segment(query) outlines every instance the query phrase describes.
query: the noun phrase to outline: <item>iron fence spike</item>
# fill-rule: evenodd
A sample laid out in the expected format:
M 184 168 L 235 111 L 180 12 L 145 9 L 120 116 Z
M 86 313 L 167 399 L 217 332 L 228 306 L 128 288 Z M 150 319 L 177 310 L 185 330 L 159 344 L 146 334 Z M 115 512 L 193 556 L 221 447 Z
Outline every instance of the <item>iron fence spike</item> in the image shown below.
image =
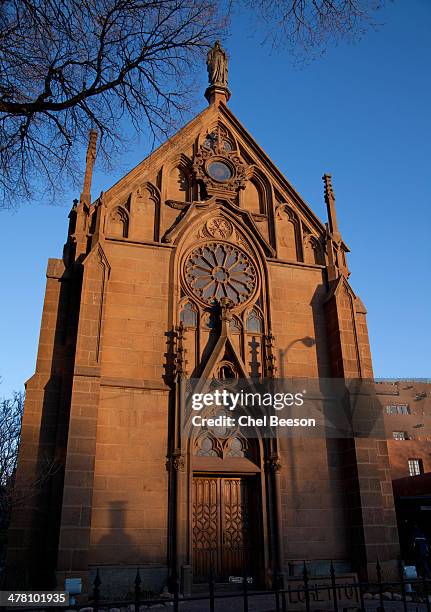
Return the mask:
M 99 587 L 101 585 L 101 581 L 99 573 L 99 569 L 97 567 L 95 579 L 93 584 L 94 584 L 95 587 Z

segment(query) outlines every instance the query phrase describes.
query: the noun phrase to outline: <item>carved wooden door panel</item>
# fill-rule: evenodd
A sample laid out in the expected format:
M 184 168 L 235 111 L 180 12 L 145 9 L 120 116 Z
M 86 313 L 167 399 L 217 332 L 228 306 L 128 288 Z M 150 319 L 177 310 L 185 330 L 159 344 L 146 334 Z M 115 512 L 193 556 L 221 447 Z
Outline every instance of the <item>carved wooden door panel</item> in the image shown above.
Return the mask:
M 232 575 L 241 576 L 248 562 L 257 556 L 257 550 L 253 550 L 253 531 L 255 536 L 257 530 L 252 528 L 250 517 L 251 506 L 250 501 L 251 492 L 250 479 L 240 478 L 197 477 L 193 478 L 193 521 L 192 528 L 193 550 L 193 573 L 195 582 L 207 582 L 211 567 L 216 580 L 226 580 Z M 248 566 L 247 571 L 253 573 L 253 568 Z
M 215 576 L 219 576 L 221 571 L 220 547 L 221 541 L 220 508 L 220 493 L 219 480 L 215 478 L 206 478 L 193 478 L 193 518 L 192 529 L 193 551 L 193 574 L 195 582 L 207 582 L 211 567 Z
M 242 576 L 245 569 L 249 572 L 251 568 L 245 568 L 248 561 L 258 552 L 251 550 L 250 511 L 249 497 L 250 489 L 247 479 L 235 478 L 230 478 L 221 480 L 222 507 L 222 563 L 223 573 L 225 577 L 233 576 Z

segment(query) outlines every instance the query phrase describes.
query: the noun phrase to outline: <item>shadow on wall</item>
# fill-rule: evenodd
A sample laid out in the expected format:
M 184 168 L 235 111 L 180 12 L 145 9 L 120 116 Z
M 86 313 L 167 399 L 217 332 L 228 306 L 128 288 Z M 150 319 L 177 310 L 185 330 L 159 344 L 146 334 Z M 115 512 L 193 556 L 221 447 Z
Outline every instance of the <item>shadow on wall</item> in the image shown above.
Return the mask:
M 155 595 L 159 594 L 167 582 L 167 565 L 156 562 L 151 552 L 152 548 L 149 544 L 149 536 L 144 536 L 144 541 L 138 542 L 126 532 L 127 528 L 132 528 L 130 517 L 128 517 L 128 503 L 123 500 L 110 501 L 108 510 L 109 514 L 108 519 L 109 524 L 106 529 L 107 533 L 92 545 L 92 558 L 90 564 L 90 586 L 92 587 L 98 568 L 100 581 L 100 593 L 103 598 L 133 598 L 134 585 L 137 569 L 139 568 L 143 590 Z M 142 549 L 143 545 L 147 549 L 145 553 Z M 160 558 L 160 549 L 157 554 Z M 143 515 L 145 510 L 141 510 Z
M 303 338 L 299 338 L 292 341 L 289 344 L 285 349 L 279 349 L 279 355 L 280 373 L 279 371 L 280 378 L 284 378 L 285 373 L 284 368 L 285 358 L 287 358 L 289 350 L 296 344 L 299 343 L 308 348 L 310 348 L 316 345 L 316 340 L 309 336 L 304 336 Z
M 120 547 L 126 550 L 136 546 L 133 539 L 129 536 L 125 530 L 127 514 L 127 502 L 122 500 L 117 500 L 109 503 L 109 532 L 100 539 L 95 546 L 99 549 L 104 549 L 103 551 L 99 550 L 98 557 L 102 563 L 106 554 L 106 563 L 112 562 L 116 557 L 120 562 L 118 548 Z

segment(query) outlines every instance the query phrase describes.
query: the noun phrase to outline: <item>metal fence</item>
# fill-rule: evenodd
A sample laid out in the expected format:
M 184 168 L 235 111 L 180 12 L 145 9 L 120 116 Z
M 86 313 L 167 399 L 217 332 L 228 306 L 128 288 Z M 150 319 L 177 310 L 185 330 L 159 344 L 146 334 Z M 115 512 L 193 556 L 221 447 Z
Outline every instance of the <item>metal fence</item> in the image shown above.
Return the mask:
M 238 605 L 237 609 L 242 612 L 249 612 L 249 607 L 254 598 L 265 596 L 271 600 L 274 612 L 289 612 L 289 610 L 304 610 L 308 612 L 316 608 L 316 602 L 321 602 L 320 609 L 342 612 L 346 610 L 358 610 L 366 612 L 368 608 L 382 612 L 396 609 L 405 612 L 411 610 L 431 612 L 431 578 L 406 579 L 401 565 L 398 581 L 384 581 L 381 565 L 377 560 L 376 567 L 377 582 L 336 582 L 344 577 L 337 576 L 331 561 L 329 576 L 315 578 L 328 581 L 324 585 L 312 584 L 315 579 L 311 577 L 304 561 L 300 587 L 285 586 L 281 578 L 275 581 L 274 588 L 270 590 L 251 590 L 250 579 L 245 571 L 235 592 L 217 592 L 217 585 L 210 571 L 207 584 L 208 588 L 207 594 L 184 596 L 180 594 L 180 584 L 177 576 L 173 576 L 171 594 L 166 597 L 152 597 L 150 592 L 145 590 L 138 568 L 134 582 L 134 598 L 125 600 L 104 600 L 103 595 L 103 585 L 100 573 L 97 569 L 92 592 L 88 603 L 77 603 L 67 606 L 68 610 L 79 610 L 91 606 L 94 612 L 102 612 L 108 608 L 129 606 L 130 612 L 140 612 L 147 607 L 169 602 L 174 612 L 187 609 L 186 603 L 199 602 L 198 612 L 223 612 L 226 600 L 236 599 Z M 394 603 L 387 600 L 386 590 L 397 593 L 397 608 L 393 607 Z M 366 596 L 367 592 L 374 594 L 374 606 L 370 608 Z M 322 590 L 326 596 L 324 601 L 318 596 Z

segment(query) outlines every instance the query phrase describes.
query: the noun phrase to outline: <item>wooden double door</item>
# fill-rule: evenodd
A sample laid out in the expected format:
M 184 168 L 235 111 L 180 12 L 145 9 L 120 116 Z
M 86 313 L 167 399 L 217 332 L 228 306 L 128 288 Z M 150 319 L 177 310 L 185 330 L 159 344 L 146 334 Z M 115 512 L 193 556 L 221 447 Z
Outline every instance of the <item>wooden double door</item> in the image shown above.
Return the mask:
M 241 477 L 207 476 L 203 475 L 193 477 L 193 515 L 192 530 L 193 552 L 193 574 L 195 582 L 207 582 L 211 570 L 216 581 L 227 581 L 230 576 L 242 576 L 246 569 L 249 576 L 255 577 L 258 569 L 260 498 L 255 477 Z

